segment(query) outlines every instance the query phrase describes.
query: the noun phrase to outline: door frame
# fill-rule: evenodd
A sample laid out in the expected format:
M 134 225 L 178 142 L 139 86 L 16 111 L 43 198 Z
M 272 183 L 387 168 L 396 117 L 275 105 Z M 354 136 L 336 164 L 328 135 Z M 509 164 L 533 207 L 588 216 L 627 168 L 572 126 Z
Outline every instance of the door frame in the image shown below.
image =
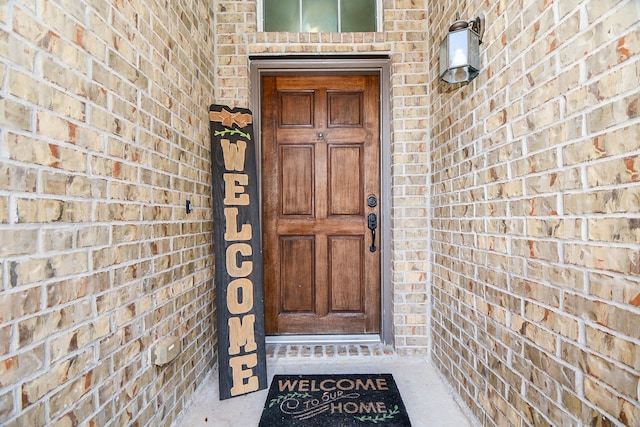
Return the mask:
M 380 216 L 379 221 L 381 280 L 381 322 L 379 334 L 354 335 L 287 335 L 267 337 L 267 342 L 288 344 L 373 343 L 393 344 L 391 265 L 391 154 L 390 106 L 391 58 L 387 55 L 363 55 L 311 56 L 294 55 L 290 56 L 249 56 L 250 97 L 249 101 L 253 116 L 256 144 L 257 172 L 259 181 L 260 210 L 263 206 L 262 199 L 261 113 L 262 75 L 315 75 L 333 72 L 346 75 L 363 74 L 374 74 L 379 76 L 380 88 Z M 262 221 L 262 211 L 260 217 Z

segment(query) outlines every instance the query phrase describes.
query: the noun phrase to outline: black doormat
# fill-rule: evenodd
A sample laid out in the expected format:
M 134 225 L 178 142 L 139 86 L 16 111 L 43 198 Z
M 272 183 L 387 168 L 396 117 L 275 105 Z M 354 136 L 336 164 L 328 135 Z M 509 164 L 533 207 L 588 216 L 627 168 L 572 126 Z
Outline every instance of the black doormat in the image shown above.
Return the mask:
M 277 375 L 273 378 L 258 427 L 289 427 L 298 426 L 311 427 L 315 426 L 348 427 L 356 426 L 411 427 L 410 421 L 392 374 L 346 375 L 338 374 L 334 375 Z

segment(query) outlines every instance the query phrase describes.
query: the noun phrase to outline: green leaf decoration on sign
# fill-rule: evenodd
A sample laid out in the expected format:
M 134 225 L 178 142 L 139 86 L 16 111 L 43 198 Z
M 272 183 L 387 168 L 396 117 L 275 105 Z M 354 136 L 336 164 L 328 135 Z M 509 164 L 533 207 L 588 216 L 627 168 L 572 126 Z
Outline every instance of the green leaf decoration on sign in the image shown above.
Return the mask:
M 284 401 L 288 399 L 297 398 L 308 398 L 312 396 L 308 393 L 304 393 L 292 392 L 294 393 L 289 393 L 285 395 L 281 395 L 276 398 L 270 400 L 269 404 L 269 408 L 273 407 L 275 405 L 279 404 Z
M 221 136 L 223 137 L 227 135 L 239 135 L 247 139 L 247 140 L 251 140 L 251 137 L 249 133 L 246 133 L 241 131 L 237 129 L 232 129 L 226 128 L 222 131 L 216 131 L 214 132 L 214 136 Z
M 374 417 L 370 415 L 362 416 L 358 417 L 358 416 L 353 417 L 362 422 L 370 422 L 376 424 L 385 422 L 388 420 L 392 419 L 400 412 L 398 406 L 394 404 L 394 407 L 388 412 L 384 414 L 379 414 Z

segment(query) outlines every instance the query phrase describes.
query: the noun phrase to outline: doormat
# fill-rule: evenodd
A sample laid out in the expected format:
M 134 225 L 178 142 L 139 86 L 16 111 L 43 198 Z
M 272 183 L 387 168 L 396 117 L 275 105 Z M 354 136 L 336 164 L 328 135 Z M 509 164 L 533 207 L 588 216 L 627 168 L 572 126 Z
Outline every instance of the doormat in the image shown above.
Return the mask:
M 338 374 L 334 375 L 277 375 L 273 378 L 258 427 L 287 427 L 300 426 L 309 427 L 318 426 L 347 427 L 358 426 L 411 427 L 410 421 L 392 374 L 345 375 Z

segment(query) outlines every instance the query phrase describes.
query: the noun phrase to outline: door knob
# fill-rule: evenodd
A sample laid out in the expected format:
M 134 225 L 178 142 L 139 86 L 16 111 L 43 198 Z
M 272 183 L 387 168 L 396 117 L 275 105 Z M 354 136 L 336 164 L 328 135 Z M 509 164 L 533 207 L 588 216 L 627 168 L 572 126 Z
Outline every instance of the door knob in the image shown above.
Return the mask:
M 377 215 L 374 213 L 370 213 L 368 216 L 368 227 L 371 231 L 372 235 L 372 243 L 370 247 L 369 248 L 370 252 L 375 252 L 376 250 L 375 242 L 376 238 L 377 220 Z

